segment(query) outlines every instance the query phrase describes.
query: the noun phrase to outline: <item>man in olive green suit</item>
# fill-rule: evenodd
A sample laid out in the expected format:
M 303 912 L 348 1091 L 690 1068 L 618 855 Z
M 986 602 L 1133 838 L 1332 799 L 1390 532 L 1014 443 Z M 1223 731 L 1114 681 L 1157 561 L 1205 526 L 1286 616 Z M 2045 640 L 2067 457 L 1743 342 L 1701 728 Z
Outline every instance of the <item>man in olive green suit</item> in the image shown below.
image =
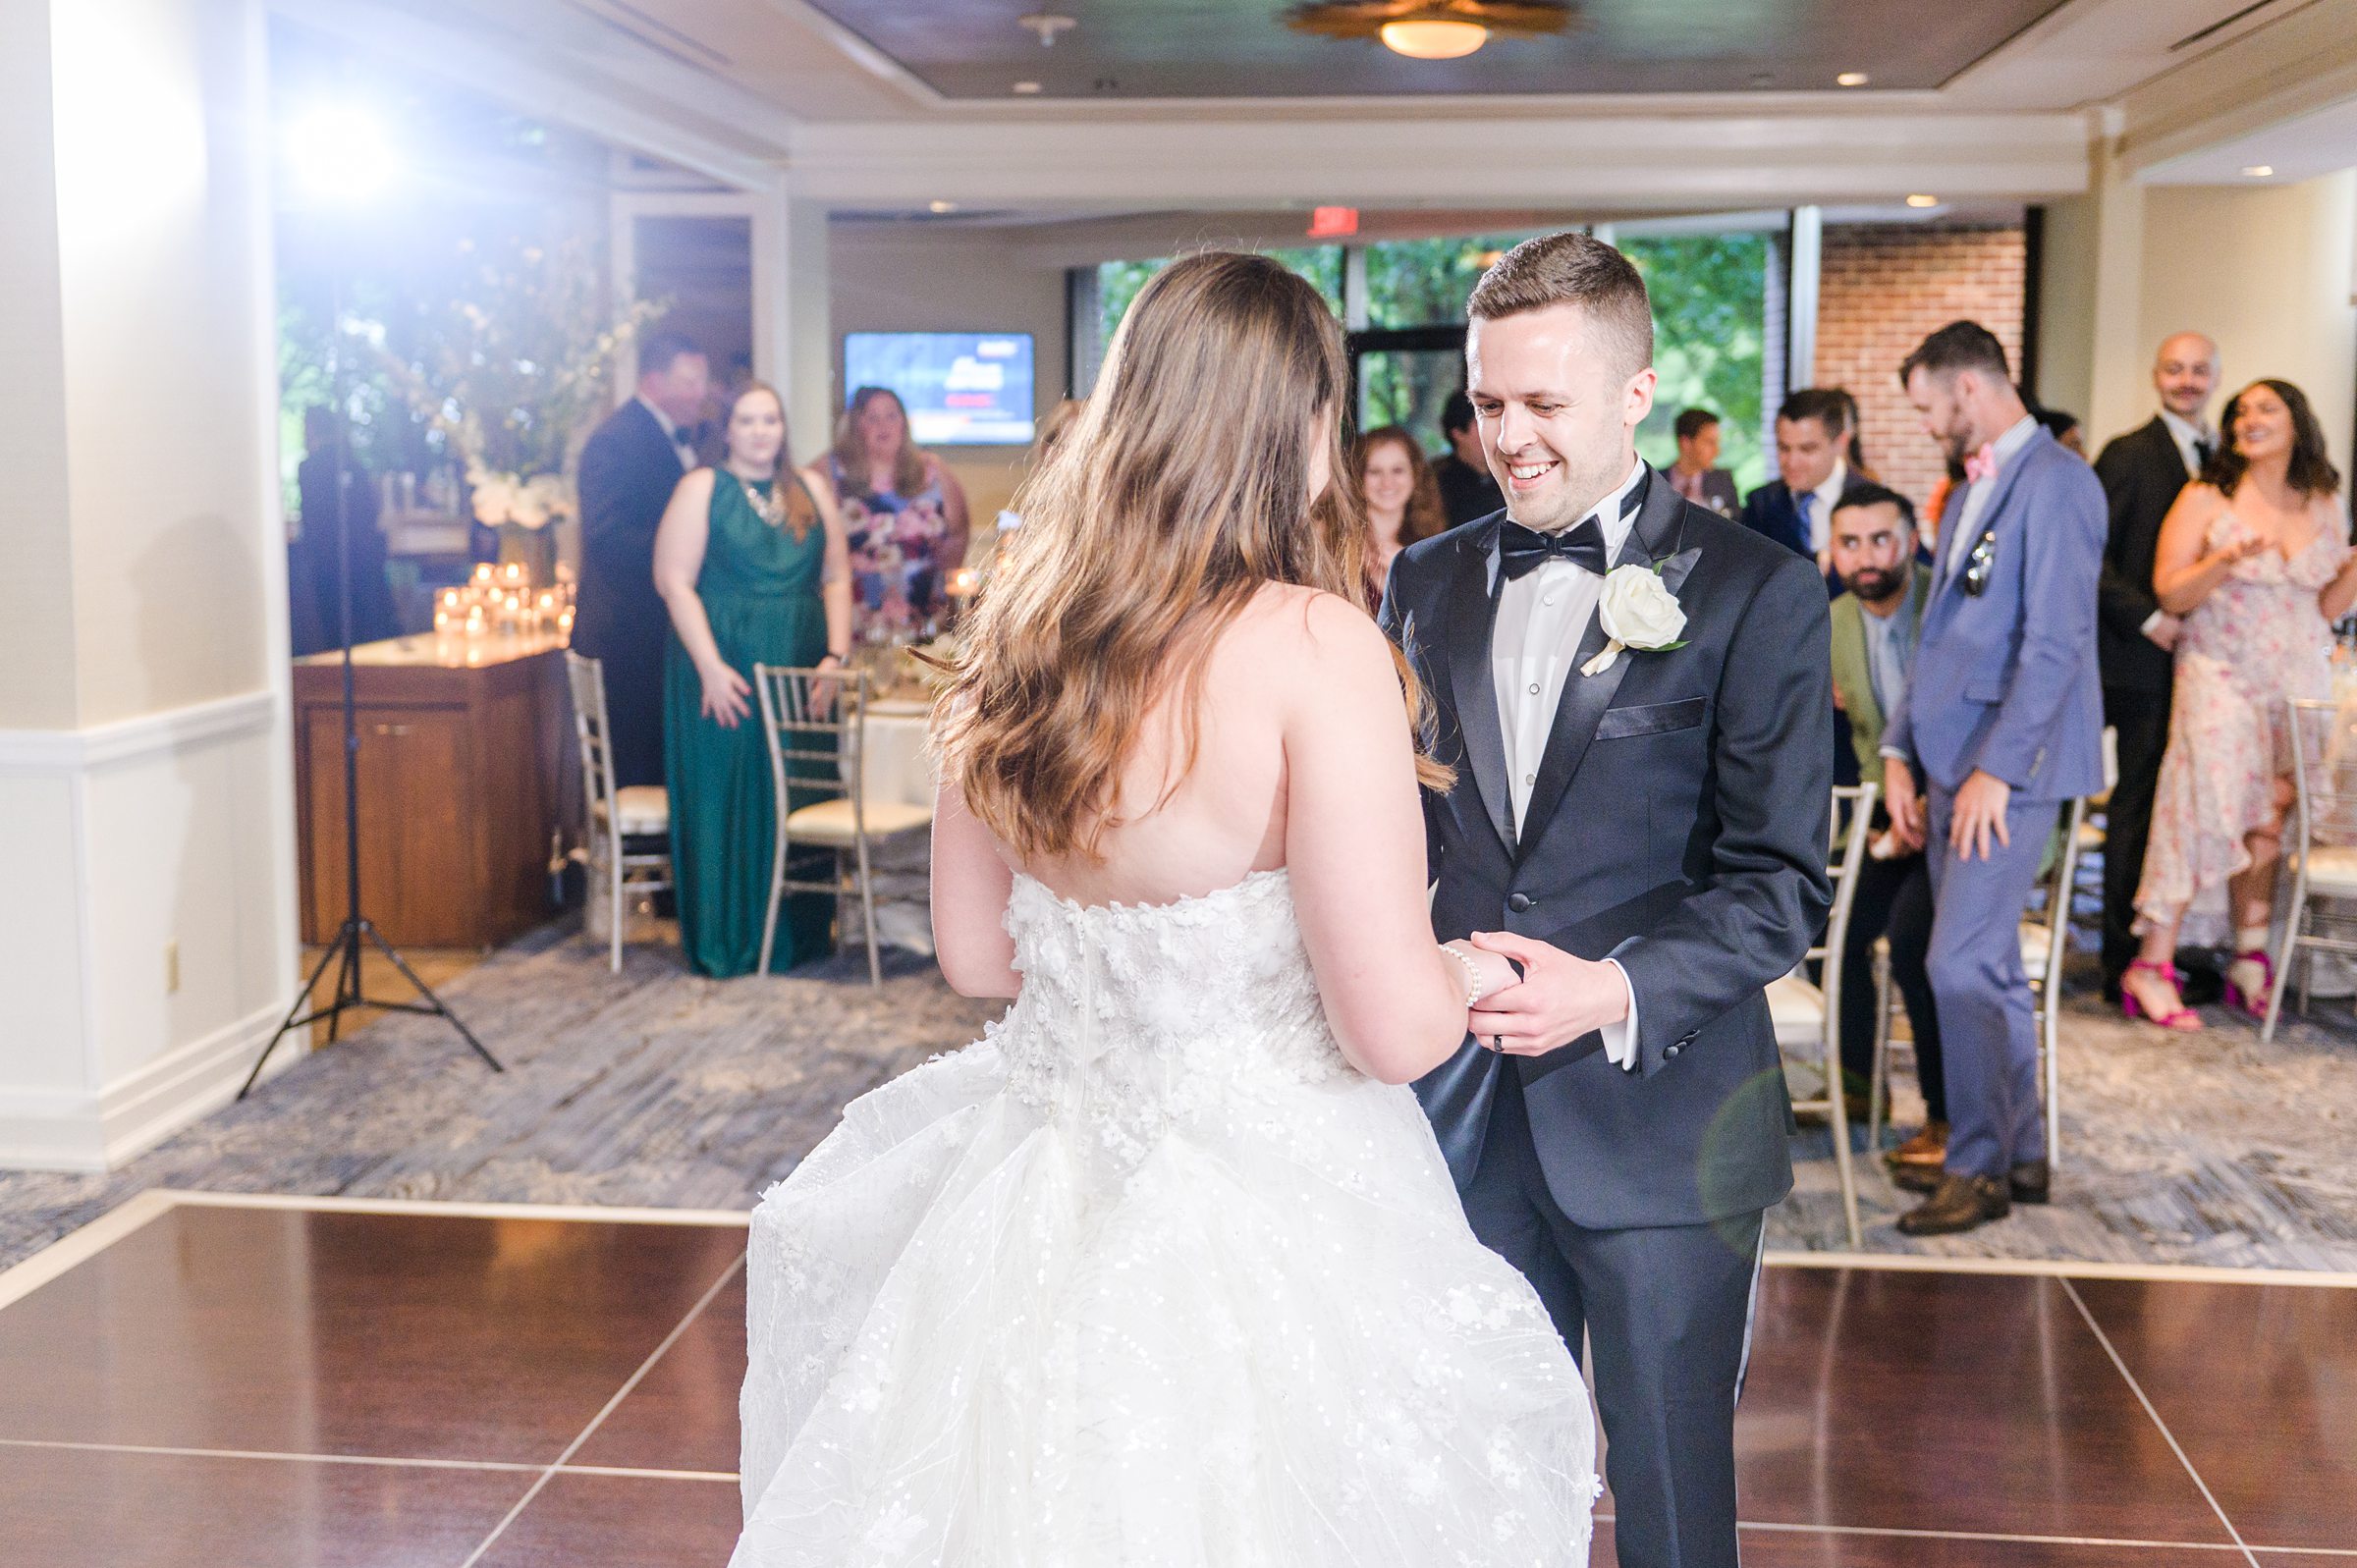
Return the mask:
M 1830 605 L 1832 676 L 1836 701 L 1847 717 L 1862 782 L 1882 784 L 1885 765 L 1879 749 L 1888 716 L 1903 692 L 1919 638 L 1932 573 L 1915 563 L 1916 529 L 1914 508 L 1904 496 L 1876 484 L 1856 483 L 1841 496 L 1830 521 L 1831 566 L 1847 591 Z M 1906 1003 L 1930 1120 L 1923 1131 L 1891 1155 L 1895 1177 L 1937 1180 L 1945 1152 L 1946 1119 L 1937 1017 L 1925 965 L 1934 912 L 1922 841 L 1903 838 L 1878 804 L 1868 857 L 1861 867 L 1843 957 L 1841 1042 L 1845 1078 L 1870 1073 L 1875 1027 L 1872 950 L 1877 938 L 1890 938 L 1892 974 Z

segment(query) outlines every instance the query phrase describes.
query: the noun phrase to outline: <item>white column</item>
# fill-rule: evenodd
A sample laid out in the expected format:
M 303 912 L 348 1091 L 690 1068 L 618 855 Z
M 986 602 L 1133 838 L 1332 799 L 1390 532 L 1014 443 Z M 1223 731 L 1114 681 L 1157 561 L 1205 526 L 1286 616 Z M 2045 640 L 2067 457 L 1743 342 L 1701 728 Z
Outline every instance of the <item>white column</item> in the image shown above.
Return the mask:
M 1790 236 L 1790 302 L 1787 320 L 1786 388 L 1807 388 L 1818 384 L 1815 365 L 1822 257 L 1822 210 L 1814 205 L 1792 208 Z
M 779 237 L 778 265 L 765 266 L 756 255 L 756 350 L 774 354 L 773 368 L 766 373 L 786 396 L 790 428 L 797 455 L 805 462 L 817 457 L 831 441 L 837 403 L 834 387 L 834 355 L 827 207 L 825 203 L 780 191 L 772 200 Z M 773 292 L 774 330 L 766 334 L 760 329 L 763 292 Z
M 11 476 L 12 511 L 0 532 L 0 1165 L 95 1169 L 120 1161 L 227 1100 L 292 997 L 296 943 L 283 523 L 279 516 L 264 30 L 257 0 L 18 0 L 0 16 L 0 339 L 18 372 L 0 382 L 0 463 Z

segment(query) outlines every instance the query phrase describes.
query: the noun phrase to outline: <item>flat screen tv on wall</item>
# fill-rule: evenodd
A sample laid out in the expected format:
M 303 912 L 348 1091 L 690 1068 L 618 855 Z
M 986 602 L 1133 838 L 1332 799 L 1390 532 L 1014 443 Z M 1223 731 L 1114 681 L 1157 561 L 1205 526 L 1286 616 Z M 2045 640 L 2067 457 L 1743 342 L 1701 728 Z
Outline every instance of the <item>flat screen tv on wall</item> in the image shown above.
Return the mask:
M 1034 346 L 1031 334 L 963 332 L 853 332 L 845 335 L 845 384 L 850 395 L 867 386 L 882 386 L 898 394 L 908 412 L 913 440 L 922 446 L 985 446 L 1028 444 L 1034 437 Z

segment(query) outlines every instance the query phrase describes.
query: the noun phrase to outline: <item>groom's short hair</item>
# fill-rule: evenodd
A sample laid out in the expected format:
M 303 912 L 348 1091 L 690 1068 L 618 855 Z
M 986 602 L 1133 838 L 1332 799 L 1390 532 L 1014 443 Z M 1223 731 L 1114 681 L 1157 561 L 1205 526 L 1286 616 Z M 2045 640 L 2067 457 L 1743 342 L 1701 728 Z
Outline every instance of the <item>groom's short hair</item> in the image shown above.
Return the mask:
M 1617 248 L 1587 234 L 1573 231 L 1538 237 L 1513 246 L 1488 268 L 1472 292 L 1467 308 L 1470 319 L 1494 320 L 1568 302 L 1582 308 L 1617 352 L 1623 376 L 1651 366 L 1654 350 L 1654 328 L 1646 287 L 1636 267 Z

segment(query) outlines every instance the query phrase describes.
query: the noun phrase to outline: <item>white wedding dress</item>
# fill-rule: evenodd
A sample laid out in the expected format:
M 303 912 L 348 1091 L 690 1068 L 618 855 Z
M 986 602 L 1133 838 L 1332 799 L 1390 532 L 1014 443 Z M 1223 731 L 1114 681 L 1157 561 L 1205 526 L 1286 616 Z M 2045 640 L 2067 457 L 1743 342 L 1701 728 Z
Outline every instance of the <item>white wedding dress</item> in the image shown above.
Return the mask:
M 1586 1565 L 1596 1482 L 1590 1409 L 1578 1373 L 1529 1285 L 1471 1234 L 1428 1125 L 1409 1090 L 1369 1080 L 1345 1063 L 1326 1024 L 1283 870 L 1165 906 L 1082 907 L 1018 875 L 1008 914 L 1023 994 L 984 1039 L 861 1097 L 832 1135 L 754 1211 L 748 1267 L 750 1367 L 741 1401 L 746 1524 L 732 1568 L 1334 1568 Z

